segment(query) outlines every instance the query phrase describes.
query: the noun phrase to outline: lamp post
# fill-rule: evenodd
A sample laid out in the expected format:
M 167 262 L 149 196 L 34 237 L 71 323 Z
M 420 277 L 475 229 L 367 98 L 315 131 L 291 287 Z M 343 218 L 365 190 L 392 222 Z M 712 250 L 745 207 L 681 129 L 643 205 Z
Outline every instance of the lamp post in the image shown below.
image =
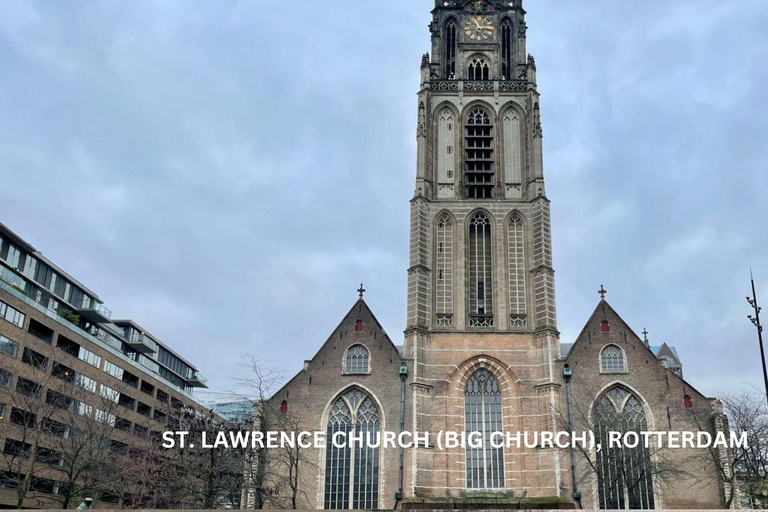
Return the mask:
M 754 278 L 750 269 L 751 284 L 752 288 L 752 298 L 747 297 L 748 302 L 755 312 L 755 317 L 748 315 L 748 317 L 755 326 L 757 330 L 761 354 L 761 358 L 766 396 L 767 401 L 768 399 L 768 370 L 766 367 L 766 363 L 764 345 L 762 335 L 763 327 L 760 320 L 760 316 L 761 308 L 758 303 Z
M 571 407 L 571 379 L 573 375 L 573 371 L 567 363 L 563 369 L 563 376 L 565 381 L 566 387 L 567 413 L 569 434 L 572 438 L 573 433 Z M 573 486 L 573 498 L 576 502 L 579 508 L 582 508 L 581 499 L 581 493 L 578 491 L 575 470 L 575 460 L 573 444 L 572 442 L 569 449 L 570 455 L 570 461 Z

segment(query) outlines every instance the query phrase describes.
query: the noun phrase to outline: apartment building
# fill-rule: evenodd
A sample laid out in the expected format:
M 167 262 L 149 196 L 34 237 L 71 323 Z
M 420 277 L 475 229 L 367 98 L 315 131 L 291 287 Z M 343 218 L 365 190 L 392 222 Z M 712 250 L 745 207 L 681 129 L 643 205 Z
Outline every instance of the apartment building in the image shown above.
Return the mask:
M 73 414 L 93 422 L 106 424 L 109 432 L 108 441 L 115 452 L 127 453 L 129 448 L 167 429 L 167 412 L 181 409 L 203 411 L 209 409 L 192 395 L 195 388 L 207 388 L 206 382 L 194 365 L 132 320 L 112 319 L 112 313 L 97 295 L 46 258 L 35 248 L 4 225 L 0 224 L 0 392 L 0 462 L 6 460 L 6 467 L 0 467 L 0 508 L 18 505 L 19 467 L 29 467 L 29 494 L 24 507 L 55 506 L 66 480 L 55 447 L 47 447 L 43 438 L 29 439 L 30 433 L 43 431 L 47 440 L 65 437 L 70 430 L 65 419 Z M 126 498 L 116 494 L 100 493 L 95 497 L 98 506 L 113 506 Z M 10 460 L 17 464 L 11 472 Z

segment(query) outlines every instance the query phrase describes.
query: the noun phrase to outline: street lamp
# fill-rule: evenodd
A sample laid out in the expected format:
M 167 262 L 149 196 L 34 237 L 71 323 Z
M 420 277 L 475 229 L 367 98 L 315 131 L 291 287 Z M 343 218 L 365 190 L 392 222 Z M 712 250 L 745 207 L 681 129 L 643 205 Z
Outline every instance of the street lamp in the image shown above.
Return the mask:
M 752 298 L 748 297 L 746 299 L 755 312 L 755 316 L 748 315 L 749 320 L 754 324 L 757 330 L 761 354 L 761 359 L 764 378 L 764 382 L 766 394 L 766 398 L 768 401 L 768 370 L 766 367 L 766 363 L 764 345 L 762 335 L 763 327 L 760 320 L 760 316 L 761 308 L 758 303 L 754 278 L 750 269 L 751 284 L 752 286 Z

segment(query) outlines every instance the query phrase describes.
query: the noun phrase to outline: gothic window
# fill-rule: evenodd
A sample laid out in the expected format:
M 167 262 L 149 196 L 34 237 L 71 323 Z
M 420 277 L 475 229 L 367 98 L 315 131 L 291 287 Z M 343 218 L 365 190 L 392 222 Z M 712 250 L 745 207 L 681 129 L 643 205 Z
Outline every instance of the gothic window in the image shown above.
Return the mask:
M 607 345 L 601 352 L 600 361 L 602 373 L 626 373 L 626 364 L 623 351 L 617 345 Z
M 450 184 L 454 182 L 455 155 L 453 149 L 455 141 L 455 124 L 454 115 L 451 110 L 446 108 L 441 113 L 438 119 L 438 160 L 437 164 L 438 170 L 438 182 L 442 184 Z
M 497 432 L 503 432 L 502 425 L 502 407 L 500 386 L 494 375 L 486 369 L 479 369 L 468 380 L 465 391 L 465 432 L 469 435 L 473 433 L 479 434 L 481 442 L 479 447 L 466 446 L 466 467 L 467 489 L 497 489 L 504 488 L 504 459 L 503 448 L 494 448 L 491 444 L 491 436 Z
M 446 23 L 445 36 L 445 47 L 446 69 L 446 79 L 454 79 L 456 72 L 457 37 L 456 21 L 452 19 Z
M 491 219 L 483 212 L 477 212 L 469 218 L 469 276 L 468 285 L 470 312 L 469 327 L 493 327 L 493 283 L 492 260 L 492 238 Z
M 522 184 L 522 179 L 521 137 L 521 121 L 519 116 L 514 110 L 509 109 L 504 116 L 503 123 L 505 182 L 508 184 Z
M 348 349 L 345 358 L 345 374 L 365 374 L 369 373 L 369 353 L 366 347 L 362 345 L 354 345 Z
M 527 326 L 526 281 L 525 229 L 522 217 L 518 212 L 509 217 L 508 227 L 508 242 L 509 274 L 510 320 L 510 328 L 523 328 Z
M 509 80 L 513 79 L 512 72 L 512 22 L 508 19 L 503 19 L 501 26 L 501 31 L 502 45 L 501 49 L 502 63 L 502 80 Z
M 469 80 L 490 80 L 490 67 L 484 57 L 474 57 L 469 62 L 467 78 Z
M 368 448 L 367 437 L 374 445 L 380 430 L 379 411 L 373 399 L 358 388 L 352 388 L 337 399 L 330 412 L 327 427 L 327 440 L 325 471 L 325 490 L 324 509 L 346 509 L 371 510 L 379 508 L 378 500 L 380 455 L 379 448 Z M 343 432 L 348 440 L 355 436 L 363 436 L 363 443 L 345 443 L 343 448 L 335 448 L 331 439 L 338 432 Z
M 435 287 L 437 327 L 453 327 L 453 277 L 454 227 L 452 217 L 447 213 L 443 213 L 438 217 L 436 227 L 436 241 L 435 260 L 437 273 Z
M 639 432 L 648 430 L 645 410 L 640 399 L 624 386 L 616 385 L 601 396 L 596 403 L 594 415 L 596 442 L 602 443 L 603 449 L 596 453 L 596 464 L 598 475 L 598 496 L 600 509 L 653 509 L 655 506 L 650 452 L 641 441 L 636 448 L 620 447 L 610 447 L 608 437 L 610 432 Z
M 488 112 L 482 108 L 475 108 L 469 114 L 467 118 L 465 144 L 465 177 L 466 197 L 473 199 L 486 199 L 491 198 L 494 184 L 494 164 L 493 129 Z

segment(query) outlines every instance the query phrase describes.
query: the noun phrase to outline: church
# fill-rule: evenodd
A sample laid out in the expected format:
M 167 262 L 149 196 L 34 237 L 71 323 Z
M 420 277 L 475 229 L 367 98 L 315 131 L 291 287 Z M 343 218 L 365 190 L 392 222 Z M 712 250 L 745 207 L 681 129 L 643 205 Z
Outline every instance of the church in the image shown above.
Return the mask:
M 407 448 L 312 448 L 302 454 L 298 475 L 292 473 L 292 487 L 275 482 L 267 508 L 283 506 L 289 493 L 300 509 L 445 509 L 592 508 L 596 509 L 723 508 L 731 494 L 720 475 L 729 455 L 703 450 L 604 449 L 599 453 L 547 447 L 497 448 L 488 441 L 494 432 L 593 431 L 600 440 L 609 431 L 714 431 L 728 427 L 720 403 L 699 393 L 683 379 L 682 364 L 673 346 L 653 347 L 628 326 L 608 302 L 602 286 L 595 309 L 578 338 L 561 344 L 557 324 L 550 210 L 543 169 L 541 107 L 535 60 L 526 50 L 527 28 L 522 0 L 436 0 L 430 27 L 431 51 L 422 58 L 418 97 L 417 170 L 410 208 L 410 259 L 407 270 L 408 290 L 404 345 L 397 345 L 382 328 L 359 290 L 359 298 L 304 368 L 272 397 L 270 407 L 306 431 L 342 432 L 421 431 L 480 432 L 481 446 L 442 450 L 431 444 Z M 255 490 L 246 487 L 246 503 L 253 507 Z M 267 470 L 274 475 L 286 470 L 276 466 Z

